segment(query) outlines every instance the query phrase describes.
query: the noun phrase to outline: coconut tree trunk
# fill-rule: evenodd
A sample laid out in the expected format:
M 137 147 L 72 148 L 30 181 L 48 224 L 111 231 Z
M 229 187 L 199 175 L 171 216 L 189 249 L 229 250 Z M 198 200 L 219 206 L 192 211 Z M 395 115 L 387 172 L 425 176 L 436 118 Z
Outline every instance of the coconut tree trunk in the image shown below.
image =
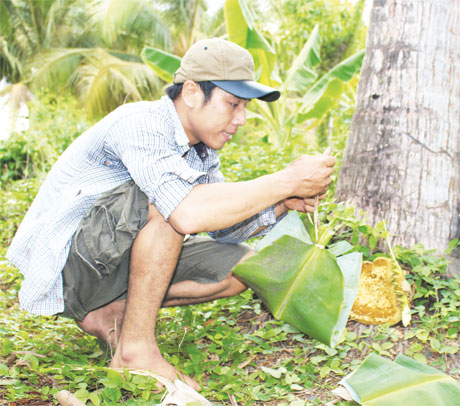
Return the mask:
M 421 242 L 426 248 L 444 250 L 449 240 L 459 235 L 460 191 L 460 0 L 374 0 L 357 98 L 357 104 L 345 150 L 342 167 L 339 174 L 336 195 L 339 200 L 349 201 L 358 208 L 365 210 L 374 224 L 384 218 L 393 236 L 393 243 L 408 247 Z

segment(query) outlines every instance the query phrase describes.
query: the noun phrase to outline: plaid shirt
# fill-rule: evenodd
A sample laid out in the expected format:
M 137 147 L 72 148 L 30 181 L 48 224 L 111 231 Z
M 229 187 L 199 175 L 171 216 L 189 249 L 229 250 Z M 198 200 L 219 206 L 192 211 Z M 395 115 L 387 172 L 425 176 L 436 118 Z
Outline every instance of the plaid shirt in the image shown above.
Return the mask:
M 33 313 L 47 315 L 62 312 L 64 307 L 61 271 L 67 259 L 72 237 L 82 217 L 91 207 L 100 194 L 132 179 L 148 197 L 166 219 L 196 184 L 223 182 L 217 151 L 200 144 L 191 149 L 173 102 L 165 95 L 161 100 L 153 102 L 140 102 L 123 105 L 107 116 L 75 140 L 53 166 L 19 228 L 6 256 L 25 274 L 19 296 L 21 307 Z M 270 207 L 249 219 L 224 230 L 209 234 L 221 242 L 233 243 L 244 241 L 261 226 L 270 226 L 277 222 L 274 209 Z

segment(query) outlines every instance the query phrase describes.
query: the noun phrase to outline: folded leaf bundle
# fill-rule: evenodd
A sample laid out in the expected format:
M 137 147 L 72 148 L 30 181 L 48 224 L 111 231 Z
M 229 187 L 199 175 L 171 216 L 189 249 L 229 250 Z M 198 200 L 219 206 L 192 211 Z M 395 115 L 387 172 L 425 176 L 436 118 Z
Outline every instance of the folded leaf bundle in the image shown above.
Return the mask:
M 460 385 L 452 378 L 438 370 L 400 354 L 394 362 L 372 353 L 361 365 L 358 369 L 343 379 L 341 382 L 351 395 L 352 399 L 364 406 L 391 406 L 395 405 L 414 406 L 458 406 L 460 399 Z
M 337 257 L 322 246 L 306 242 L 308 235 L 296 212 L 292 212 L 281 221 L 266 237 L 267 244 L 263 243 L 260 251 L 234 269 L 234 273 L 256 292 L 276 319 L 285 321 L 301 331 L 333 347 L 337 344 L 348 317 L 357 291 L 362 260 L 361 253 L 353 253 Z

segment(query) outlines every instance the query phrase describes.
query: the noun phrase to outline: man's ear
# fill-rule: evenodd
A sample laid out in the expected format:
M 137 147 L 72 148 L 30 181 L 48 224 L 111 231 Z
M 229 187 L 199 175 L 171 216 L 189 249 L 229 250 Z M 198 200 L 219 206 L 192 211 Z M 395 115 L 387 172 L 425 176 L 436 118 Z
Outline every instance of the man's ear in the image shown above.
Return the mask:
M 203 104 L 203 98 L 204 96 L 199 84 L 191 80 L 188 80 L 184 82 L 181 94 L 184 102 L 187 107 L 192 108 L 199 106 Z

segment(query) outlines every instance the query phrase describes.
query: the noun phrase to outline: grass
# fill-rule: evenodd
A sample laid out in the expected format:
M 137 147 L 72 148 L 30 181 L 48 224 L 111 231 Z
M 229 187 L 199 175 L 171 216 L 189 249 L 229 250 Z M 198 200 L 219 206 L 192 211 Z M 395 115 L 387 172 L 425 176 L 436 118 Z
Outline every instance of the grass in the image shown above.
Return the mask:
M 415 290 L 412 302 L 412 325 L 368 326 L 350 320 L 342 340 L 334 350 L 274 319 L 259 300 L 248 290 L 240 296 L 200 305 L 162 309 L 158 324 L 158 343 L 167 360 L 185 373 L 196 377 L 203 386 L 202 395 L 220 405 L 266 405 L 295 406 L 332 404 L 350 406 L 355 403 L 339 400 L 331 393 L 342 377 L 357 368 L 369 353 L 375 353 L 393 359 L 399 354 L 404 354 L 440 369 L 460 382 L 459 342 L 460 318 L 460 286 L 458 277 L 448 279 L 446 272 L 447 260 L 418 246 L 408 249 L 394 246 L 394 253 L 399 263 L 408 273 L 407 278 Z M 36 162 L 27 158 L 43 159 L 50 144 L 60 147 L 69 143 L 69 138 L 58 138 L 64 124 L 72 127 L 70 139 L 77 134 L 82 122 L 81 117 L 71 106 L 68 111 L 58 103 L 48 115 L 38 114 L 42 133 L 48 128 L 49 144 L 43 145 L 39 131 L 24 142 L 20 140 L 14 159 L 8 158 L 11 165 L 4 165 L 3 188 L 0 194 L 0 273 L 1 277 L 0 322 L 0 405 L 52 405 L 59 390 L 68 389 L 90 405 L 151 405 L 159 402 L 161 394 L 155 393 L 155 380 L 125 371 L 124 375 L 106 368 L 111 354 L 100 347 L 96 339 L 81 332 L 73 321 L 57 317 L 35 316 L 19 310 L 17 296 L 22 279 L 17 270 L 3 258 L 12 237 L 51 162 Z M 223 151 L 224 171 L 229 180 L 248 179 L 280 168 L 301 150 L 313 152 L 312 147 L 297 144 L 283 151 L 276 151 L 268 144 L 257 142 L 243 132 L 240 145 L 230 145 Z M 369 260 L 381 255 L 377 248 L 384 234 L 382 227 L 370 228 L 362 218 L 354 217 L 351 209 L 332 203 L 330 198 L 328 209 L 322 213 L 322 221 L 328 221 L 328 212 L 333 212 L 345 224 L 341 238 L 346 238 Z M 28 162 L 28 172 L 21 171 L 20 162 Z M 52 159 L 60 153 L 51 154 Z
M 202 394 L 218 404 L 230 405 L 231 395 L 239 405 L 322 405 L 337 398 L 331 393 L 342 377 L 356 368 L 372 352 L 394 359 L 399 354 L 405 354 L 440 369 L 460 381 L 458 334 L 460 323 L 460 290 L 458 278 L 447 278 L 444 272 L 447 261 L 418 247 L 409 250 L 396 247 L 395 253 L 403 267 L 412 269 L 408 279 L 415 288 L 412 310 L 413 321 L 411 327 L 367 326 L 349 320 L 343 340 L 334 350 L 298 332 L 287 324 L 274 320 L 257 298 L 249 291 L 237 297 L 200 305 L 162 309 L 157 329 L 159 345 L 168 360 L 182 371 L 199 379 L 204 389 Z M 17 299 L 21 278 L 16 269 L 4 260 L 0 262 L 1 285 L 0 358 L 0 404 L 52 405 L 57 391 L 67 388 L 89 404 L 141 404 L 149 405 L 159 402 L 160 395 L 154 393 L 155 380 L 127 373 L 124 380 L 119 373 L 106 369 L 111 354 L 101 349 L 96 339 L 81 332 L 73 321 L 54 316 L 48 317 L 35 316 L 20 310 Z M 1 194 L 2 250 L 3 254 L 36 187 L 32 181 L 18 181 Z M 351 402 L 339 401 L 336 405 L 352 405 Z
M 460 368 L 458 357 L 458 327 L 448 327 L 450 322 L 437 323 L 438 328 L 435 332 L 426 320 L 416 319 L 411 327 L 366 326 L 349 320 L 345 338 L 334 350 L 294 330 L 290 326 L 274 320 L 259 301 L 248 291 L 238 297 L 192 307 L 163 309 L 159 318 L 158 337 L 160 348 L 170 362 L 186 373 L 198 377 L 204 388 L 203 394 L 216 403 L 229 405 L 230 395 L 241 405 L 321 405 L 336 398 L 330 392 L 344 375 L 356 368 L 369 353 L 373 352 L 391 358 L 401 353 L 429 363 L 459 380 Z M 155 380 L 130 374 L 125 381 L 117 374 L 105 368 L 111 356 L 102 350 L 95 339 L 81 332 L 72 321 L 55 317 L 38 317 L 20 311 L 15 296 L 20 280 L 13 269 L 1 268 L 11 276 L 4 289 L 7 297 L 0 328 L 2 339 L 0 368 L 3 402 L 26 401 L 31 405 L 53 404 L 53 396 L 62 388 L 70 390 L 93 404 L 152 404 L 159 401 L 159 396 L 153 393 Z M 351 402 L 338 402 L 337 405 L 351 405 Z

